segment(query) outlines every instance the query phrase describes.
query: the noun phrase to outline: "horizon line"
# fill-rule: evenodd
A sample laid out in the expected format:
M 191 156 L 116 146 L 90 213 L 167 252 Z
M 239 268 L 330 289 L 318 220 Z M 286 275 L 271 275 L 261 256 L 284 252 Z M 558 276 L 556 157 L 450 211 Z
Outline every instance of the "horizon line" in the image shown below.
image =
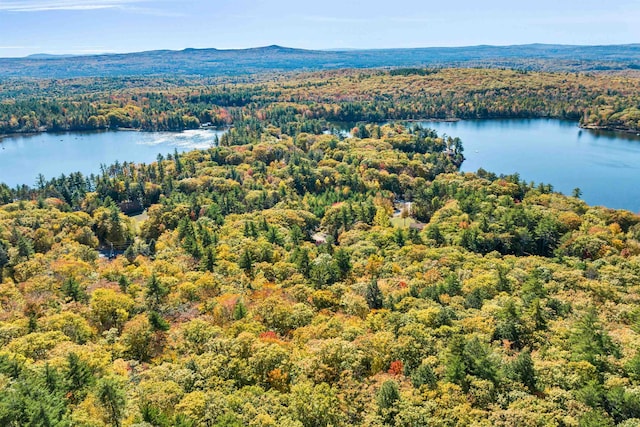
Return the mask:
M 275 48 L 314 52 L 342 52 L 365 51 L 398 50 L 431 49 L 451 49 L 474 48 L 488 47 L 489 48 L 501 48 L 535 46 L 585 47 L 640 46 L 640 42 L 603 44 L 574 44 L 530 42 L 532 43 L 506 44 L 483 44 L 471 45 L 437 46 L 399 47 L 362 48 L 354 47 L 340 47 L 315 49 L 307 48 L 286 46 L 275 44 L 260 46 L 226 48 L 206 47 L 190 47 L 171 49 L 162 48 L 145 50 L 124 51 L 120 52 L 99 49 L 95 53 L 91 52 L 74 51 L 55 53 L 57 51 L 45 52 L 38 52 L 22 56 L 10 56 L 8 57 L 0 56 L 0 59 L 62 59 L 72 57 L 76 58 L 81 57 L 107 56 L 128 55 L 157 52 L 181 52 L 193 50 L 202 51 L 208 50 L 215 51 L 242 51 Z M 0 46 L 0 51 L 10 49 Z M 40 56 L 49 58 L 37 58 Z

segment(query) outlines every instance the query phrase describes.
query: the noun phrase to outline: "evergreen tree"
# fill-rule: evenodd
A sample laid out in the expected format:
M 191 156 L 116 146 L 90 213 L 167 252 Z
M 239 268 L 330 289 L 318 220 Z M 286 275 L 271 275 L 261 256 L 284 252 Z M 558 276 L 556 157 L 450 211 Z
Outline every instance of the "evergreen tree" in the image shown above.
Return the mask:
M 381 309 L 383 306 L 383 296 L 378 286 L 377 279 L 372 279 L 367 287 L 365 297 L 368 305 L 370 309 Z
M 406 242 L 406 238 L 404 232 L 401 228 L 396 228 L 393 234 L 393 238 L 396 244 L 401 247 L 405 245 Z
M 89 366 L 83 361 L 79 357 L 76 353 L 72 352 L 67 355 L 67 365 L 64 377 L 66 389 L 71 403 L 77 403 L 83 399 L 86 393 L 86 388 L 90 385 L 94 378 Z
M 269 227 L 269 229 L 267 233 L 267 239 L 270 243 L 275 244 L 281 245 L 282 243 L 280 236 L 276 228 L 277 227 Z
M 536 374 L 535 373 L 533 361 L 530 352 L 525 349 L 517 357 L 508 367 L 509 375 L 512 379 L 518 381 L 524 385 L 533 393 L 538 391 Z
M 145 297 L 147 303 L 149 307 L 153 308 L 157 308 L 161 304 L 163 300 L 169 293 L 169 289 L 164 285 L 160 281 L 154 272 L 147 283 Z
M 129 245 L 125 251 L 124 251 L 123 255 L 127 260 L 129 263 L 133 263 L 135 261 L 136 255 L 133 245 Z
M 149 311 L 148 314 L 149 323 L 154 331 L 167 331 L 171 328 L 169 324 L 157 311 Z
M 125 275 L 121 275 L 118 280 L 118 283 L 120 288 L 123 293 L 126 293 L 130 283 L 126 276 Z
M 242 301 L 238 301 L 235 305 L 232 315 L 234 320 L 240 320 L 246 317 L 248 311 L 245 305 Z
M 337 276 L 337 268 L 331 255 L 325 253 L 321 254 L 312 261 L 310 266 L 309 277 L 313 282 L 316 288 L 320 289 L 334 282 Z
M 340 273 L 340 278 L 343 279 L 347 277 L 352 268 L 350 254 L 342 248 L 341 248 L 334 252 L 334 257 L 335 261 Z
M 204 251 L 200 264 L 200 270 L 205 271 L 213 272 L 215 267 L 216 254 L 212 246 L 208 246 Z
M 577 327 L 573 332 L 569 341 L 573 355 L 574 360 L 583 360 L 589 362 L 601 372 L 607 367 L 606 356 L 611 355 L 619 357 L 619 349 L 612 340 L 607 331 L 603 329 L 599 321 L 595 307 L 590 307 L 577 323 Z
M 290 230 L 290 239 L 293 245 L 297 246 L 303 241 L 304 237 L 304 236 L 301 229 L 297 225 L 293 225 Z
M 126 403 L 124 389 L 123 385 L 114 379 L 108 377 L 100 380 L 97 385 L 96 397 L 105 410 L 106 411 L 109 424 L 115 427 L 120 427 Z
M 9 263 L 9 260 L 8 253 L 0 241 L 0 284 L 3 283 L 3 275 L 5 266 Z
M 156 241 L 155 239 L 151 239 L 148 246 L 149 254 L 152 258 L 156 255 Z
M 400 399 L 399 387 L 396 381 L 392 380 L 388 380 L 383 383 L 377 394 L 378 412 L 383 419 L 385 424 L 390 425 L 395 425 L 394 418 L 398 412 L 397 403 Z
M 508 300 L 502 310 L 496 316 L 498 320 L 494 333 L 494 339 L 501 340 L 508 340 L 515 348 L 519 349 L 523 347 L 527 340 L 526 333 L 526 329 L 519 312 L 513 300 Z
M 71 277 L 64 281 L 61 290 L 62 292 L 69 300 L 78 302 L 86 300 L 86 295 L 79 282 L 72 277 Z
M 253 259 L 251 254 L 246 248 L 242 253 L 238 262 L 238 266 L 248 275 L 251 276 L 253 272 Z
M 33 244 L 31 240 L 19 234 L 16 245 L 18 249 L 18 255 L 25 258 L 29 258 L 34 254 Z
M 53 393 L 57 391 L 60 385 L 60 378 L 58 372 L 47 362 L 45 365 L 43 375 L 44 373 L 44 383 L 47 390 L 51 393 Z
M 309 252 L 307 248 L 303 248 L 301 249 L 295 248 L 292 256 L 293 260 L 297 267 L 299 272 L 308 278 L 310 271 L 310 266 L 311 260 L 310 262 Z
M 410 377 L 413 385 L 417 388 L 421 387 L 423 385 L 427 385 L 430 387 L 434 387 L 437 382 L 437 378 L 432 368 L 428 365 L 422 364 L 414 370 Z

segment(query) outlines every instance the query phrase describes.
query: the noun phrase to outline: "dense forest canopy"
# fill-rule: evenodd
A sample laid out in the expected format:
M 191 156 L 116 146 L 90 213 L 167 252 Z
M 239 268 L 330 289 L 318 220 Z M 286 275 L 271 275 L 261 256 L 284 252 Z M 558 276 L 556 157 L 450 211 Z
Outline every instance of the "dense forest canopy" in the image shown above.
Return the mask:
M 115 426 L 362 426 L 545 425 L 572 426 L 637 425 L 640 377 L 640 217 L 629 212 L 590 207 L 579 199 L 553 193 L 549 185 L 529 185 L 516 176 L 498 177 L 488 172 L 461 174 L 462 142 L 416 126 L 363 124 L 353 138 L 301 132 L 289 136 L 266 119 L 260 126 L 233 133 L 221 147 L 164 157 L 149 165 L 113 164 L 92 178 L 74 174 L 40 182 L 36 189 L 2 189 L 0 215 L 0 425 Z M 128 217 L 121 212 L 122 203 L 133 201 L 147 208 L 144 216 Z M 113 260 L 106 257 L 113 248 L 119 253 Z
M 40 80 L 10 80 L 0 83 L 0 133 L 131 128 L 145 130 L 179 130 L 196 128 L 204 124 L 223 127 L 233 125 L 237 129 L 260 126 L 267 121 L 292 136 L 299 132 L 317 133 L 330 129 L 333 122 L 383 122 L 393 120 L 432 119 L 525 118 L 548 117 L 580 121 L 583 126 L 637 132 L 640 128 L 640 80 L 633 75 L 524 72 L 511 70 L 403 68 L 389 71 L 373 70 L 347 70 L 305 74 L 261 76 L 256 83 L 233 83 L 224 79 L 168 78 Z
M 401 120 L 424 118 L 562 117 L 581 121 L 585 125 L 638 129 L 638 81 L 632 76 L 526 72 L 509 70 L 408 68 L 395 70 L 337 71 L 265 78 L 249 83 L 154 78 L 3 81 L 0 109 L 1 132 L 116 128 L 181 129 L 203 125 L 232 126 L 216 148 L 161 156 L 151 164 L 114 163 L 87 177 L 75 172 L 48 180 L 42 175 L 34 188 L 0 186 L 0 426 L 265 426 L 308 427 L 335 426 L 640 426 L 640 217 L 630 212 L 589 206 L 578 198 L 555 193 L 550 185 L 524 182 L 518 175 L 497 176 L 489 171 L 460 173 L 464 141 Z M 335 122 L 351 122 L 350 138 L 334 130 Z

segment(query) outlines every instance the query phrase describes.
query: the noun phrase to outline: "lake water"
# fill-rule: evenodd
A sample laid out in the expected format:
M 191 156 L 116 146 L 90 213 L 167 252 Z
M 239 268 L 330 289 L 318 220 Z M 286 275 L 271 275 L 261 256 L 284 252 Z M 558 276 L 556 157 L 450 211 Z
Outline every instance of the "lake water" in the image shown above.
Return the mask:
M 510 174 L 518 172 L 523 180 L 552 184 L 555 190 L 570 195 L 576 186 L 583 191 L 582 199 L 590 204 L 631 210 L 636 213 L 640 211 L 640 136 L 622 133 L 588 131 L 579 129 L 576 123 L 549 119 L 527 120 L 476 120 L 452 122 L 422 122 L 423 126 L 432 128 L 443 134 L 460 137 L 463 143 L 465 160 L 461 170 L 475 172 L 480 168 L 499 174 Z
M 38 174 L 42 173 L 47 179 L 78 171 L 84 174 L 99 173 L 101 164 L 109 165 L 116 161 L 125 162 L 149 163 L 156 160 L 158 154 L 173 153 L 175 149 L 181 152 L 197 149 L 205 149 L 214 145 L 216 134 L 219 138 L 225 131 L 203 130 L 190 130 L 182 132 L 135 132 L 135 131 L 71 133 L 45 133 L 27 136 L 13 136 L 2 139 L 0 146 L 0 181 L 12 187 L 23 184 L 34 186 Z
M 446 122 L 423 122 L 424 126 L 436 129 L 440 133 L 459 137 L 463 140 L 465 160 L 462 171 L 477 171 L 479 167 L 498 174 L 519 173 L 523 180 L 550 183 L 558 191 L 569 194 L 578 186 L 582 191 L 584 200 L 591 204 L 640 212 L 640 137 L 636 135 L 580 130 L 575 123 L 549 119 L 528 120 L 489 120 Z M 121 131 L 117 132 L 70 133 L 59 134 L 47 133 L 29 136 L 6 137 L 0 145 L 0 181 L 12 186 L 23 184 L 34 185 L 39 172 L 49 178 L 76 171 L 86 174 L 99 172 L 101 164 L 110 164 L 116 161 L 153 162 L 159 154 L 209 148 L 224 131 L 196 130 L 179 133 L 158 132 L 154 133 Z

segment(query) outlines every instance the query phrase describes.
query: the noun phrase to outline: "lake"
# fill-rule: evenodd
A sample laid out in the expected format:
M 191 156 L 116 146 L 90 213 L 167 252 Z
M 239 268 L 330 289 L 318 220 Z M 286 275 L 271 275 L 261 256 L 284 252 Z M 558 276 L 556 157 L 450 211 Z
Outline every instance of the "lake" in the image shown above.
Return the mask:
M 551 119 L 513 120 L 473 120 L 453 122 L 421 122 L 423 126 L 432 128 L 443 134 L 460 137 L 463 143 L 465 160 L 461 170 L 475 172 L 480 168 L 499 174 L 510 174 L 518 172 L 523 180 L 552 184 L 555 190 L 570 195 L 576 186 L 583 191 L 582 199 L 590 204 L 631 210 L 636 213 L 640 211 L 640 137 L 634 134 L 581 130 L 576 123 Z
M 518 120 L 486 120 L 447 122 L 421 122 L 424 126 L 462 139 L 466 159 L 462 166 L 463 171 L 476 171 L 480 168 L 499 174 L 519 173 L 523 180 L 550 183 L 558 191 L 569 194 L 578 186 L 582 191 L 584 200 L 591 204 L 640 212 L 640 136 L 608 132 L 595 132 L 579 129 L 576 123 L 549 119 Z M 0 181 L 13 186 L 21 184 L 34 185 L 39 172 L 49 178 L 76 171 L 86 174 L 99 172 L 101 164 L 110 164 L 116 161 L 153 162 L 159 154 L 209 148 L 224 131 L 195 130 L 178 133 L 121 131 L 117 132 L 67 133 L 60 134 L 46 133 L 30 136 L 14 136 L 3 139 L 0 145 Z
M 179 152 L 209 148 L 214 144 L 216 135 L 220 137 L 225 131 L 215 130 L 189 130 L 182 132 L 148 132 L 126 131 L 51 133 L 44 133 L 26 136 L 13 136 L 2 139 L 0 146 L 0 181 L 12 187 L 23 184 L 34 186 L 38 174 L 42 173 L 47 179 L 78 171 L 84 174 L 99 173 L 101 164 L 113 164 L 116 160 L 143 163 L 154 162 L 159 154 L 173 153 L 176 148 Z

